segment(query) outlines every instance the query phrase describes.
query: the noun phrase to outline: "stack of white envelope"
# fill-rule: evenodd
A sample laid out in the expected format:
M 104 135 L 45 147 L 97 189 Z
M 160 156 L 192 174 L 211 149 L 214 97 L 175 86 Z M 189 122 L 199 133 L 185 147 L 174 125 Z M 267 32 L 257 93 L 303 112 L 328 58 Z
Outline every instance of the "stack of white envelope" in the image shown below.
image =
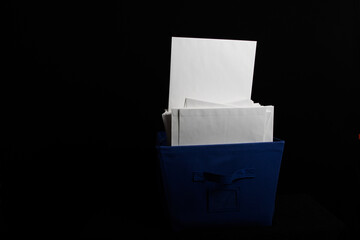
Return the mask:
M 169 103 L 168 109 L 162 115 L 168 142 L 172 146 L 240 143 L 257 142 L 273 142 L 273 126 L 274 106 L 262 106 L 258 103 L 254 103 L 251 99 L 252 80 L 254 67 L 256 45 L 256 41 L 225 40 L 213 39 L 184 38 L 172 37 L 171 61 Z

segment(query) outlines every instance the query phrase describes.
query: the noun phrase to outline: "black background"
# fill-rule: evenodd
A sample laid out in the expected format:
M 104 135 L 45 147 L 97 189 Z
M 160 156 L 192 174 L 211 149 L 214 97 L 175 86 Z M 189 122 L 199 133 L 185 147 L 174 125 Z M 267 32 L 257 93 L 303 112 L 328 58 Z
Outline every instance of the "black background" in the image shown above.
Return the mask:
M 1 213 L 2 231 L 15 234 L 24 232 L 47 233 L 80 233 L 98 215 L 115 218 L 118 222 L 103 231 L 121 231 L 152 226 L 160 228 L 165 224 L 162 213 L 161 197 L 158 189 L 155 144 L 156 132 L 163 129 L 160 115 L 167 106 L 169 81 L 171 36 L 257 40 L 257 49 L 252 94 L 253 101 L 275 106 L 274 136 L 285 140 L 286 144 L 278 187 L 278 194 L 307 193 L 349 226 L 356 227 L 359 223 L 359 136 L 360 131 L 359 94 L 359 18 L 360 12 L 359 1 L 292 2 L 281 3 L 249 1 L 206 3 L 197 3 L 184 1 L 157 3 L 120 2 L 116 5 L 93 3 L 79 4 L 51 3 L 14 3 L 9 11 L 13 17 L 9 25 L 11 30 L 1 84 L 2 125 L 1 130 Z

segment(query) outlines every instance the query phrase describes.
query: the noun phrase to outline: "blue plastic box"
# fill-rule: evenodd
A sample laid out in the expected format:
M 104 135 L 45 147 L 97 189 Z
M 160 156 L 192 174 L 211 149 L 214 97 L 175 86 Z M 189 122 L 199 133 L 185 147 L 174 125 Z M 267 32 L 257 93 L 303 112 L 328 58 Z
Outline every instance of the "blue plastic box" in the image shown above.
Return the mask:
M 205 227 L 252 226 L 268 226 L 272 225 L 278 179 L 284 146 L 284 141 L 275 139 L 273 142 L 208 145 L 186 146 L 167 146 L 165 132 L 158 133 L 157 146 L 165 197 L 173 229 L 178 230 L 190 228 Z

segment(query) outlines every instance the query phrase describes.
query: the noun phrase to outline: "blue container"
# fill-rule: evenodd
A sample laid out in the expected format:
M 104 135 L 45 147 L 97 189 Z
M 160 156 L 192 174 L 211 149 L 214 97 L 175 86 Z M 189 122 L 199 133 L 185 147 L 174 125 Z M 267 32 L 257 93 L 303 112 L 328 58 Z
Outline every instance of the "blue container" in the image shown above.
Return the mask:
M 174 230 L 178 230 L 196 227 L 210 227 L 247 226 L 268 226 L 272 225 L 277 185 L 281 162 L 284 145 L 284 141 L 275 139 L 273 142 L 208 145 L 186 146 L 167 146 L 165 132 L 159 132 L 157 142 L 157 149 L 159 157 L 164 192 L 171 222 Z

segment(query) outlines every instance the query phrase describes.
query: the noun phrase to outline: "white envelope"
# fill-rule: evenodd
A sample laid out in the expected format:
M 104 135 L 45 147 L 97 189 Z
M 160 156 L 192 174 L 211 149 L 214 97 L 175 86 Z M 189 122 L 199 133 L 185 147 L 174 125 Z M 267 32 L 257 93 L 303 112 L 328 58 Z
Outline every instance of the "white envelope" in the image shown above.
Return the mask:
M 235 143 L 258 142 L 269 142 L 273 141 L 273 106 L 261 106 L 259 107 L 231 108 L 216 108 L 194 109 L 185 108 L 179 109 L 173 109 L 171 116 L 171 130 L 170 141 L 172 146 L 185 145 L 194 145 L 217 144 Z
M 274 117 L 274 106 L 265 106 L 266 108 L 266 113 L 265 126 L 265 130 L 263 142 L 272 142 L 273 140 L 273 135 Z

